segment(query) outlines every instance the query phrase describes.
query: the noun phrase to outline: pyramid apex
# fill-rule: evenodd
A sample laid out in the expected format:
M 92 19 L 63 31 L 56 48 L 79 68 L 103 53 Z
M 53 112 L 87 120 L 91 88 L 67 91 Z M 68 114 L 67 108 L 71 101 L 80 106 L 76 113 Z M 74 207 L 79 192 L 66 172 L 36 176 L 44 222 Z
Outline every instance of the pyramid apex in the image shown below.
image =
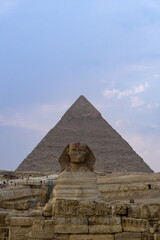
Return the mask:
M 84 101 L 89 102 L 87 98 L 83 95 L 80 95 L 76 101 L 74 102 Z
M 66 112 L 63 116 L 62 118 L 68 119 L 73 118 L 96 118 L 100 116 L 101 116 L 100 112 L 91 104 L 85 96 L 81 95 L 79 97 Z
M 84 95 L 80 95 L 78 99 L 86 99 L 86 97 Z

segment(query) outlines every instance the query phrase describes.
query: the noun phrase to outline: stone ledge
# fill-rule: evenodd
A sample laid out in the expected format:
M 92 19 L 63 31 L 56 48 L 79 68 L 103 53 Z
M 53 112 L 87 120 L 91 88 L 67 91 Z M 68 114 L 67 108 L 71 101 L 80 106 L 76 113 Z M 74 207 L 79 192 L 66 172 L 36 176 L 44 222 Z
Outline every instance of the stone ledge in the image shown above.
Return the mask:
M 32 219 L 28 217 L 13 217 L 12 216 L 10 225 L 13 226 L 31 226 L 32 224 Z
M 124 233 L 125 232 L 143 232 L 148 231 L 148 221 L 144 219 L 140 219 L 126 218 L 122 218 L 122 224 Z
M 141 240 L 141 233 L 137 233 L 125 232 L 121 232 L 123 233 L 115 234 L 115 240 Z
M 117 233 L 122 232 L 122 226 L 120 225 L 106 226 L 108 225 L 95 225 L 90 227 L 89 228 L 89 233 L 94 234 L 109 233 Z
M 88 226 L 86 225 L 79 225 L 75 226 L 77 225 L 63 224 L 58 224 L 60 225 L 55 225 L 55 233 L 67 234 L 74 233 L 88 233 Z
M 76 235 L 73 234 L 72 236 L 71 234 L 69 240 L 114 240 L 114 235 L 109 235 L 107 234 L 103 235 L 99 234 L 95 235 L 90 234 Z

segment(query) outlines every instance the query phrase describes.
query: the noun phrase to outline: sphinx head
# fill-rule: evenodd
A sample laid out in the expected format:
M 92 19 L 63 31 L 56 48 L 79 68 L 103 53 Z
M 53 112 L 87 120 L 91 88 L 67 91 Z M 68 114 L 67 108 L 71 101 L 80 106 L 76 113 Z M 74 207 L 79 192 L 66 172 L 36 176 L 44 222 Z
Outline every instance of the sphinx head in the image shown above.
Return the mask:
M 76 166 L 77 168 L 77 169 L 83 166 L 87 167 L 90 171 L 93 171 L 93 167 L 95 162 L 95 158 L 92 152 L 89 147 L 85 144 L 78 142 L 76 143 L 71 143 L 66 146 L 64 150 L 59 159 L 59 162 L 61 166 L 62 171 L 72 166 Z
M 81 163 L 85 163 L 88 150 L 86 145 L 84 144 L 82 144 L 78 142 L 79 143 L 72 143 L 68 144 L 67 152 L 69 156 L 70 160 L 70 163 L 80 164 Z

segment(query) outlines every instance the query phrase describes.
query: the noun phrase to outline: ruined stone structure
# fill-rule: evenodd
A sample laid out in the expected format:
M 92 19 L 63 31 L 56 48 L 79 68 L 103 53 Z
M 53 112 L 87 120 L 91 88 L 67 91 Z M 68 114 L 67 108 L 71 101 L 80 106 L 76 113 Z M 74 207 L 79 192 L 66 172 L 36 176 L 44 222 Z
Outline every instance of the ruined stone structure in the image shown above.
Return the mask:
M 39 202 L 36 207 L 30 209 L 20 206 L 13 210 L 0 209 L 0 240 L 129 240 L 160 240 L 160 204 L 159 200 L 160 192 L 160 178 L 159 174 L 152 174 L 129 176 L 130 175 L 115 177 L 99 177 L 98 182 L 95 181 L 95 175 L 93 172 L 93 167 L 95 162 L 95 158 L 89 147 L 84 144 L 76 143 L 71 143 L 65 148 L 59 160 L 62 171 L 57 180 L 50 199 L 44 208 Z M 135 197 L 129 202 L 127 193 L 134 193 L 129 196 Z M 147 203 L 144 200 L 144 196 L 146 201 L 148 197 L 154 197 L 154 201 L 149 198 Z M 91 190 L 92 184 L 96 185 L 93 192 Z M 80 177 L 80 182 L 78 183 L 76 175 Z M 102 193 L 104 199 L 100 196 L 99 189 Z M 110 198 L 106 197 L 110 192 Z M 113 193 L 117 192 L 118 197 Z M 70 174 L 66 178 L 66 173 Z M 23 195 L 19 193 L 22 199 Z M 85 183 L 82 176 L 84 175 Z M 138 193 L 136 197 L 135 191 Z M 82 179 L 83 184 L 80 183 Z M 137 182 L 139 185 L 135 186 Z M 140 190 L 141 196 L 139 194 Z
M 60 167 L 58 163 L 59 156 L 66 145 L 70 142 L 85 142 L 93 151 L 97 160 L 95 166 L 95 171 L 101 171 L 110 168 L 111 170 L 116 168 L 118 171 L 129 172 L 153 172 L 147 164 L 143 160 L 115 130 L 103 119 L 100 113 L 84 96 L 80 96 L 77 100 L 67 111 L 60 120 L 55 127 L 48 132 L 48 133 L 29 155 L 24 160 L 17 169 L 17 171 L 39 171 L 43 172 L 48 171 L 54 171 L 52 172 L 60 171 Z

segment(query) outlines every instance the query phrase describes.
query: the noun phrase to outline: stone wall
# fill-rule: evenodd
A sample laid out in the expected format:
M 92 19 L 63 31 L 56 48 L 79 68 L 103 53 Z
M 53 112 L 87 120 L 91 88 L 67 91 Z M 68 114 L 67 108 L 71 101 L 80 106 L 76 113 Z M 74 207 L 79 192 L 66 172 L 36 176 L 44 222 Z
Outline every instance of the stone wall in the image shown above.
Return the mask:
M 122 204 L 118 203 L 114 204 L 110 204 L 105 202 L 69 200 L 62 200 L 60 199 L 55 201 L 54 207 L 52 212 L 52 216 L 45 216 L 45 212 L 41 209 L 26 211 L 22 212 L 15 211 L 7 215 L 5 219 L 6 223 L 6 229 L 9 228 L 9 236 L 5 239 L 14 240 L 90 240 L 155 240 L 160 240 L 160 224 L 159 220 L 160 207 L 160 203 L 156 203 L 147 205 L 143 204 Z

